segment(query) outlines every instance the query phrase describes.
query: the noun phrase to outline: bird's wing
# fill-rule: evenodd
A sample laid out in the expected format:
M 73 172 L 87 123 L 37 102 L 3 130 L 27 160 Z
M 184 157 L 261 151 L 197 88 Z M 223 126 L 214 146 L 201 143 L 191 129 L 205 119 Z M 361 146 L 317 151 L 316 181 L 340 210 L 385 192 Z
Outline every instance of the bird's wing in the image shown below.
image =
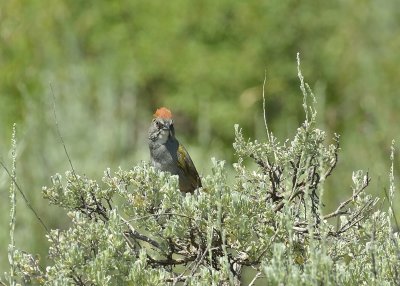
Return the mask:
M 179 145 L 177 153 L 178 161 L 178 166 L 185 174 L 188 178 L 190 178 L 191 185 L 193 186 L 193 190 L 199 187 L 201 187 L 201 181 L 197 171 L 191 159 L 191 158 L 186 150 L 183 145 L 179 144 Z

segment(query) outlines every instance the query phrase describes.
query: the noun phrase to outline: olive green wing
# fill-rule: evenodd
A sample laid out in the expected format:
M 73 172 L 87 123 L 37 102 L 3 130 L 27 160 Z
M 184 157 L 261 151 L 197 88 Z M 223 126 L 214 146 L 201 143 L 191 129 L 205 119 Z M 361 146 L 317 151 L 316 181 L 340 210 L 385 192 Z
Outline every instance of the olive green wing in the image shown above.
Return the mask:
M 200 178 L 193 162 L 190 156 L 186 150 L 183 145 L 179 144 L 178 150 L 177 153 L 178 162 L 178 166 L 182 171 L 184 173 L 185 177 L 189 179 L 191 192 L 192 191 L 202 186 Z

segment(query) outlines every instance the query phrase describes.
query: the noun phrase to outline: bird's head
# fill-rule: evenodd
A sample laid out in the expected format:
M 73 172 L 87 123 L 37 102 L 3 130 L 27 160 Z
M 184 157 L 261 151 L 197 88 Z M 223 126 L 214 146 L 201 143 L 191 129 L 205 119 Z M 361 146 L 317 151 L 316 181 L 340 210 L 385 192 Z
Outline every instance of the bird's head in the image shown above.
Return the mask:
M 174 137 L 175 135 L 174 127 L 173 123 L 172 114 L 170 110 L 164 107 L 160 107 L 162 108 L 157 109 L 153 116 L 154 116 L 149 131 L 149 139 L 154 142 L 162 144 L 166 143 L 170 136 Z

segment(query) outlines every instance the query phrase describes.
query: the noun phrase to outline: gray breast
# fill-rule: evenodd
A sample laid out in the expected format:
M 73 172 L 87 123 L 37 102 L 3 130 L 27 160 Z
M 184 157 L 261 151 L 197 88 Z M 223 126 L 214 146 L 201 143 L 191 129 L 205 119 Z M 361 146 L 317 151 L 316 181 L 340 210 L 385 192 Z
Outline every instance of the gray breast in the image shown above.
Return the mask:
M 153 166 L 157 169 L 163 171 L 167 171 L 174 175 L 178 175 L 177 158 L 177 152 L 179 144 L 176 140 L 169 140 L 164 144 L 150 144 L 150 148 L 151 160 Z

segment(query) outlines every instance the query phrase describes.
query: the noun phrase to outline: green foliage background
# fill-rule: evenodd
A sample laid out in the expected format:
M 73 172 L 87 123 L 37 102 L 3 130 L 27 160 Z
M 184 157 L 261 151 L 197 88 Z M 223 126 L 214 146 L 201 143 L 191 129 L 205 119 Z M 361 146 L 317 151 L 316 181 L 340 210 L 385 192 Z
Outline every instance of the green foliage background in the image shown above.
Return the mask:
M 384 5 L 377 1 L 251 1 L 207 0 L 198 2 L 178 0 L 170 1 L 84 1 L 15 0 L 0 2 L 0 154 L 7 164 L 12 122 L 18 122 L 18 151 L 17 172 L 18 180 L 41 215 L 52 227 L 67 226 L 68 222 L 65 215 L 47 205 L 41 196 L 41 186 L 48 184 L 50 175 L 70 169 L 56 132 L 50 83 L 54 89 L 60 128 L 76 169 L 98 179 L 107 167 L 130 167 L 148 158 L 146 136 L 148 123 L 155 108 L 161 105 L 169 106 L 176 115 L 177 136 L 186 144 L 201 174 L 209 173 L 211 156 L 233 162 L 233 124 L 239 123 L 248 136 L 262 140 L 266 137 L 262 119 L 262 84 L 265 68 L 267 72 L 267 119 L 273 132 L 283 141 L 293 134 L 303 117 L 295 57 L 297 51 L 301 52 L 303 73 L 312 86 L 318 100 L 319 123 L 329 132 L 341 134 L 341 155 L 336 175 L 325 194 L 327 209 L 349 192 L 352 170 L 368 169 L 373 179 L 371 190 L 381 195 L 388 180 L 390 141 L 399 137 L 400 101 L 397 84 L 400 73 L 400 11 L 397 0 L 386 0 Z M 20 248 L 46 256 L 46 244 L 42 230 L 22 203 L 17 208 L 16 244 Z M 6 253 L 8 239 L 8 177 L 0 171 L 0 186 L 0 253 Z M 0 255 L 0 269 L 6 269 L 6 255 Z

